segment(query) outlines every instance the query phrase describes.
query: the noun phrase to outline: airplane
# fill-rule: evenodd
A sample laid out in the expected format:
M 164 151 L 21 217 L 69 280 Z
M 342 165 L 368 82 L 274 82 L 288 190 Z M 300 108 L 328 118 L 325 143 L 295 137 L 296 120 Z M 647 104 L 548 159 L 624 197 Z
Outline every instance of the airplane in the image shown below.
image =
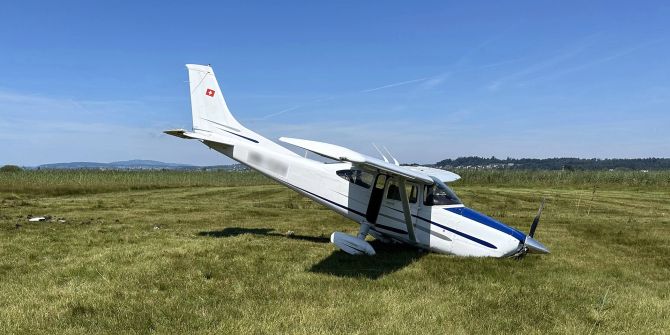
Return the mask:
M 281 137 L 280 141 L 330 159 L 335 162 L 324 162 L 304 157 L 264 137 L 240 124 L 229 110 L 211 65 L 187 64 L 192 112 L 193 130 L 182 129 L 166 130 L 166 134 L 185 139 L 196 139 L 212 149 L 252 169 L 357 223 L 360 227 L 357 236 L 334 231 L 329 240 L 346 253 L 354 255 L 375 255 L 375 250 L 366 239 L 368 235 L 384 243 L 405 243 L 423 250 L 460 256 L 491 257 L 522 257 L 528 253 L 546 254 L 550 251 L 533 237 L 544 205 L 544 200 L 527 234 L 465 206 L 447 183 L 461 179 L 457 174 L 444 170 L 421 166 L 403 166 L 387 151 L 393 162 L 381 153 L 382 160 L 337 145 L 309 140 Z

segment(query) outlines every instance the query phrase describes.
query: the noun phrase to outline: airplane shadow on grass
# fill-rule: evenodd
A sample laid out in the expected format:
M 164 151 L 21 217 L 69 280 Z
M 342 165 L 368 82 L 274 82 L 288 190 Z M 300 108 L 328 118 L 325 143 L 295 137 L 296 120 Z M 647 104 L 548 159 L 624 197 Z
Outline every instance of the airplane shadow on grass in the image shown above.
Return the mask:
M 330 241 L 329 237 L 320 237 L 301 235 L 294 234 L 290 235 L 279 233 L 270 228 L 250 228 L 232 227 L 228 227 L 221 230 L 199 232 L 197 236 L 216 237 L 214 238 L 232 237 L 247 234 L 265 236 L 283 237 L 298 240 L 302 240 L 317 243 L 329 243 Z
M 392 273 L 398 271 L 423 257 L 426 253 L 409 246 L 398 244 L 386 244 L 376 240 L 370 242 L 376 252 L 376 256 L 370 256 L 362 255 L 356 256 L 350 255 L 340 250 L 334 251 L 333 253 L 310 268 L 310 272 L 327 274 L 342 277 L 362 277 L 375 280 Z
M 340 277 L 361 277 L 375 280 L 399 270 L 420 259 L 425 253 L 415 248 L 398 244 L 385 244 L 376 240 L 370 242 L 376 252 L 376 256 L 367 256 L 363 255 L 357 256 L 350 255 L 340 250 L 335 251 L 308 270 L 311 272 L 332 275 Z M 251 228 L 230 227 L 220 230 L 199 232 L 198 236 L 219 238 L 232 237 L 246 234 L 281 237 L 318 243 L 330 243 L 329 237 L 322 237 L 299 235 L 288 235 L 276 232 L 270 228 Z

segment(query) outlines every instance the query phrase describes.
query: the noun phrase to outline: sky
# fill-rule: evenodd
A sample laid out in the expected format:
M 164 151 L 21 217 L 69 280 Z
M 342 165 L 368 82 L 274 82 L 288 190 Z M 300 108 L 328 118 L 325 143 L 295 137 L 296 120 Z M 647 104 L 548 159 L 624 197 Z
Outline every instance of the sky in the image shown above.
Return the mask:
M 3 4 L 0 13 L 0 164 L 31 166 L 55 162 L 86 161 L 107 162 L 132 159 L 147 159 L 199 165 L 226 164 L 233 162 L 199 143 L 162 134 L 163 129 L 192 128 L 185 63 L 212 64 L 232 114 L 245 126 L 271 139 L 285 136 L 328 142 L 376 156 L 372 143 L 387 147 L 401 162 L 432 163 L 447 158 L 466 156 L 529 158 L 568 157 L 605 158 L 670 157 L 670 3 L 666 1 L 323 1 L 288 2 L 168 1 L 14 1 Z

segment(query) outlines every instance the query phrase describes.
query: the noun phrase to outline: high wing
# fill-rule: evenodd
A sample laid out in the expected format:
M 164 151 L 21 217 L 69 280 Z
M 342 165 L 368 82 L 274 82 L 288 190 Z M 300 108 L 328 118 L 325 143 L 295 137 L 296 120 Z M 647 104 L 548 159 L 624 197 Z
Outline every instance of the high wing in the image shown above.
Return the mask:
M 445 183 L 459 180 L 460 176 L 452 172 L 444 170 L 422 166 L 399 166 L 365 155 L 344 147 L 332 144 L 322 142 L 300 139 L 281 137 L 279 140 L 299 147 L 334 160 L 350 162 L 359 165 L 367 166 L 381 170 L 393 175 L 397 175 L 411 181 L 420 181 L 429 185 L 434 183 L 433 177 Z
M 431 185 L 435 182 L 429 175 L 419 171 L 415 171 L 404 166 L 399 166 L 377 159 L 337 145 L 321 142 L 300 139 L 281 137 L 280 141 L 294 145 L 325 157 L 340 161 L 353 163 L 357 165 L 369 167 L 381 170 L 389 174 L 398 176 L 411 181 L 421 182 L 425 184 Z
M 449 171 L 440 169 L 422 166 L 406 166 L 408 169 L 419 172 L 424 173 L 428 175 L 436 178 L 440 180 L 445 183 L 452 182 L 460 179 L 461 177 L 459 175 Z

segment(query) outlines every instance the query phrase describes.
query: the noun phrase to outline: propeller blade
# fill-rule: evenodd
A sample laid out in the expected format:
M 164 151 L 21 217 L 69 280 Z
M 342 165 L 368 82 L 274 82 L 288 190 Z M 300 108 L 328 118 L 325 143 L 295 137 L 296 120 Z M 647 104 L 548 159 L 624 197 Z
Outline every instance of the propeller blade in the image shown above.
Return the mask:
M 530 228 L 530 230 L 528 236 L 533 237 L 538 224 L 541 216 L 545 201 L 545 198 L 543 198 L 537 214 L 534 219 Z

